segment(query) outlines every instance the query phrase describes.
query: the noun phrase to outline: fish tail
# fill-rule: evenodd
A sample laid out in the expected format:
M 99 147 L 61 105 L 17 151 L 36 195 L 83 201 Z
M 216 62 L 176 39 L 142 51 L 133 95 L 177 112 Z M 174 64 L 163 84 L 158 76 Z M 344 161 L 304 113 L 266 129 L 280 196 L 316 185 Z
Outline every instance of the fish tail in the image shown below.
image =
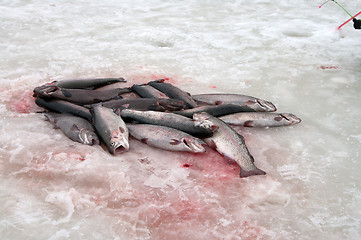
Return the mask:
M 240 173 L 240 177 L 243 178 L 255 175 L 264 175 L 267 173 L 262 170 L 257 168 L 255 170 L 247 171 L 241 169 Z

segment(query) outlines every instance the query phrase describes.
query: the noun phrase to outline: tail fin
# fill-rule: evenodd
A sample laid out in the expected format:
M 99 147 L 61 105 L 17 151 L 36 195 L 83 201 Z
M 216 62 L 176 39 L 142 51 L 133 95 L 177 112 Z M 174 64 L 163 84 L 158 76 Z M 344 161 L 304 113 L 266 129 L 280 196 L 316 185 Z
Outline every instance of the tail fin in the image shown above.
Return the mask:
M 255 170 L 247 171 L 245 171 L 241 169 L 240 173 L 240 177 L 243 178 L 255 175 L 264 175 L 267 173 L 262 170 L 257 168 Z

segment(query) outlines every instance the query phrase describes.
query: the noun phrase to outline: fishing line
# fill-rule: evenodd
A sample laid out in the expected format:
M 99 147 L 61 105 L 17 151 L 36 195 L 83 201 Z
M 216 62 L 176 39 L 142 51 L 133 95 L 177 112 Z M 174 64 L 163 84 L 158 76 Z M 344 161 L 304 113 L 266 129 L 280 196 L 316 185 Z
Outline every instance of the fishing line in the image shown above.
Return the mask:
M 361 14 L 361 10 L 360 12 L 353 16 L 351 16 L 351 18 L 347 20 L 347 21 L 342 24 L 337 28 L 338 30 L 346 24 L 353 19 L 356 19 L 357 16 Z M 354 29 L 360 29 L 358 28 L 354 27 L 356 28 Z M 360 21 L 359 19 L 358 21 Z
M 346 10 L 337 2 L 335 0 L 331 0 L 334 2 L 342 8 L 352 19 L 354 17 Z
M 326 1 L 322 4 L 318 7 L 320 8 L 328 2 L 331 0 L 328 0 Z
M 330 1 L 332 1 L 342 8 L 350 17 L 353 17 L 349 12 L 336 1 L 334 0 L 328 0 L 326 1 L 318 7 L 320 8 L 324 5 Z
M 357 29 L 361 29 L 361 21 L 360 19 L 356 19 L 356 15 L 357 16 L 361 14 L 361 12 L 360 12 L 353 16 L 342 6 L 336 1 L 334 0 L 328 0 L 326 1 L 319 6 L 320 9 L 323 5 L 324 5 L 330 1 L 333 1 L 335 3 L 345 11 L 351 18 L 349 19 L 338 27 L 337 29 L 339 30 L 339 29 L 350 21 L 353 20 L 354 22 L 354 28 Z

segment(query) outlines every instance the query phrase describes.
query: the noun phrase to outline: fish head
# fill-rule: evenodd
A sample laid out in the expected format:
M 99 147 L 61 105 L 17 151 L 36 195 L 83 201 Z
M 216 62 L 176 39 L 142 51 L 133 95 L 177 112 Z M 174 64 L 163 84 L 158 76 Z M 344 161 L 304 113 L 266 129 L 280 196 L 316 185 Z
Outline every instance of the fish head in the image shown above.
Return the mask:
M 204 112 L 199 112 L 201 113 L 197 113 L 193 114 L 193 118 L 195 126 L 201 127 L 212 131 L 212 132 L 216 131 L 219 127 L 212 122 L 214 121 L 210 120 L 214 117 L 208 113 Z
M 246 102 L 246 105 L 250 107 L 256 111 L 269 112 L 273 112 L 277 110 L 276 106 L 272 103 L 271 102 L 260 99 L 255 99 L 257 100 L 251 100 Z
M 56 86 L 51 84 L 49 85 L 44 85 L 34 88 L 33 93 L 34 91 L 34 97 L 50 97 L 52 93 L 60 89 Z
M 299 118 L 295 115 L 290 113 L 283 113 L 279 115 L 283 118 L 281 120 L 286 122 L 289 125 L 297 124 L 301 122 L 301 119 Z
M 92 131 L 91 131 L 84 129 L 80 129 L 79 134 L 79 138 L 83 144 L 90 145 L 99 145 L 100 143 L 100 142 L 97 135 Z
M 111 133 L 110 140 L 110 151 L 111 153 L 116 155 L 116 154 L 129 150 L 129 143 L 127 131 L 121 128 L 118 129 L 120 130 L 116 130 Z
M 207 144 L 203 141 L 199 139 L 193 138 L 189 138 L 185 137 L 181 139 L 181 143 L 182 142 L 188 147 L 190 152 L 198 153 L 202 153 L 206 151 L 205 146 L 207 146 Z

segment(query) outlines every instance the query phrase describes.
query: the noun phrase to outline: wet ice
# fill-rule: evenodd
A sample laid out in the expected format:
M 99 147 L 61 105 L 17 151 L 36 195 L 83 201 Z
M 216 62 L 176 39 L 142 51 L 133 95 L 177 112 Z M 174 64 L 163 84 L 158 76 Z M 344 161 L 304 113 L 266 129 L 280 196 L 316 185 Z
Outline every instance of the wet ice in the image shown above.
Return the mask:
M 360 203 L 359 151 L 360 139 L 360 62 L 360 33 L 349 24 L 338 31 L 334 29 L 349 17 L 337 6 L 330 3 L 319 9 L 320 2 L 260 1 L 201 2 L 171 3 L 154 0 L 130 2 L 101 1 L 41 3 L 37 1 L 3 1 L 1 8 L 0 61 L 0 187 L 1 191 L 0 232 L 2 239 L 22 239 L 26 238 L 57 239 L 69 238 L 76 239 L 188 239 L 195 236 L 199 239 L 322 239 L 359 239 L 361 214 L 357 210 Z M 238 179 L 236 166 L 224 161 L 216 152 L 210 150 L 204 155 L 170 153 L 152 148 L 133 140 L 131 150 L 120 157 L 112 157 L 100 147 L 88 147 L 73 142 L 53 129 L 41 119 L 29 93 L 34 87 L 53 80 L 84 77 L 116 77 L 120 76 L 135 84 L 166 77 L 174 84 L 193 94 L 211 92 L 247 94 L 274 102 L 280 111 L 293 112 L 303 120 L 302 125 L 278 129 L 240 129 L 259 166 L 267 172 L 267 176 L 244 179 Z M 342 1 L 342 5 L 350 11 L 357 12 L 361 10 L 358 2 Z

